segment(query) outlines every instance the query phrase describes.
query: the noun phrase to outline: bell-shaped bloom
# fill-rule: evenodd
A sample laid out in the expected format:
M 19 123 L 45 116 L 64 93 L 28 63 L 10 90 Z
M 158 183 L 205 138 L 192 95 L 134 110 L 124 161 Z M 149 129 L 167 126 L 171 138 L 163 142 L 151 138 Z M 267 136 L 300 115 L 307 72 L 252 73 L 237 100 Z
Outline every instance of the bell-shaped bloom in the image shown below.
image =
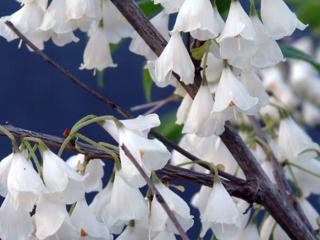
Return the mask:
M 78 27 L 83 30 L 88 26 L 90 26 L 90 22 L 93 20 L 97 20 L 99 18 L 100 10 L 100 6 L 99 1 L 83 0 L 71 0 L 65 2 L 65 11 L 67 19 L 67 21 L 71 23 L 73 27 Z
M 275 41 L 269 33 L 265 26 L 261 23 L 260 19 L 256 16 L 252 17 L 251 18 L 255 31 L 256 31 L 256 42 L 258 46 L 256 53 L 252 56 L 251 61 L 252 66 L 256 67 L 257 68 L 264 68 L 273 66 L 284 60 L 284 57 L 280 48 L 276 41 Z
M 203 237 L 210 227 L 217 238 L 222 240 L 226 239 L 231 239 L 239 230 L 241 226 L 240 215 L 239 211 L 237 207 L 229 194 L 221 183 L 215 183 L 213 188 L 208 199 L 206 207 L 203 213 L 200 218 L 203 226 L 201 234 Z
M 112 57 L 110 51 L 109 44 L 106 33 L 103 28 L 100 27 L 97 22 L 93 22 L 91 26 L 88 34 L 89 36 L 89 40 L 84 51 L 83 58 L 83 64 L 81 64 L 80 69 L 86 69 L 91 70 L 96 69 L 100 71 L 108 67 L 116 67 L 117 65 L 113 63 Z
M 200 136 L 208 136 L 213 134 L 214 133 L 210 131 L 208 132 L 203 131 L 203 127 L 207 125 L 206 124 L 205 122 L 210 118 L 211 113 L 214 103 L 213 98 L 210 92 L 208 85 L 202 85 L 199 89 L 193 101 L 187 118 L 185 122 L 184 127 L 182 131 L 184 133 L 192 133 L 196 134 Z
M 248 114 L 252 114 L 252 109 L 254 109 L 258 103 L 258 98 L 251 96 L 246 88 L 240 81 L 233 73 L 229 67 L 225 67 L 222 73 L 221 78 L 216 91 L 215 100 L 213 108 L 213 113 L 225 112 L 232 117 L 232 112 L 233 110 L 237 112 L 243 112 Z
M 164 8 L 166 13 L 169 14 L 177 12 L 181 7 L 185 0 L 154 0 L 154 4 L 158 4 L 160 3 Z
M 0 194 L 3 198 L 4 197 L 6 196 L 8 191 L 7 190 L 7 182 L 8 176 L 10 169 L 10 168 L 12 161 L 13 154 L 8 155 L 8 156 L 1 160 L 0 165 Z
M 100 239 L 111 240 L 113 239 L 112 235 L 110 235 L 109 231 L 103 223 L 98 221 L 96 217 L 92 211 L 87 204 L 86 199 L 81 199 L 83 200 L 78 201 L 74 210 L 72 213 L 71 217 L 71 221 L 76 228 L 79 234 L 79 236 L 85 236 L 90 238 L 91 239 Z
M 44 15 L 42 24 L 39 29 L 42 31 L 47 33 L 52 39 L 55 44 L 59 46 L 63 46 L 68 43 L 72 42 L 76 42 L 80 40 L 73 34 L 74 27 L 71 24 L 67 22 L 67 16 L 65 12 L 66 10 L 65 5 L 66 7 L 66 1 L 62 0 L 53 0 L 50 4 Z
M 300 21 L 297 17 L 288 7 L 283 0 L 261 0 L 261 16 L 263 23 L 266 27 L 274 39 L 280 39 L 286 36 L 290 36 L 294 32 L 296 28 L 300 30 L 304 30 L 307 26 Z M 274 16 L 281 16 L 280 19 Z
M 84 175 L 86 175 L 86 177 L 84 181 L 85 189 L 86 192 L 99 191 L 102 189 L 102 179 L 104 175 L 104 170 L 103 168 L 105 164 L 99 159 L 91 159 L 85 168 Z M 85 156 L 82 154 L 77 154 L 77 155 L 70 157 L 67 161 L 68 164 L 74 169 L 78 171 L 83 171 L 85 159 Z
M 71 204 L 82 198 L 85 192 L 85 187 L 84 183 L 85 177 L 80 175 L 58 156 L 49 150 L 45 150 L 43 153 L 43 179 L 46 187 L 48 191 L 48 193 L 53 194 L 52 197 L 56 197 L 59 201 L 69 204 Z
M 304 121 L 308 126 L 315 127 L 320 124 L 320 109 L 315 105 L 309 102 L 304 101 L 302 107 L 302 117 Z
M 0 209 L 0 238 L 3 240 L 24 239 L 28 239 L 32 235 L 34 228 L 32 220 L 29 213 L 23 209 L 19 208 L 16 208 L 14 202 L 9 193 L 4 200 Z
M 155 54 L 139 35 L 136 31 L 131 35 L 132 41 L 129 47 L 130 51 L 139 55 L 145 56 L 147 60 L 154 60 L 158 58 Z M 170 38 L 168 30 L 169 19 L 169 15 L 164 12 L 166 11 L 161 11 L 161 12 L 151 19 L 150 21 L 163 37 L 167 40 Z
M 156 114 L 152 114 L 147 116 L 141 116 L 135 119 L 119 121 L 124 125 L 121 127 L 116 127 L 113 121 L 105 121 L 103 126 L 119 144 L 120 148 L 121 169 L 122 167 L 121 175 L 128 183 L 136 187 L 140 187 L 144 185 L 145 181 L 131 161 L 120 146 L 125 145 L 147 174 L 150 176 L 151 172 L 163 168 L 167 163 L 171 155 L 163 144 L 159 141 L 155 139 L 148 139 L 147 136 L 150 128 L 160 125 L 160 120 Z
M 280 102 L 284 105 L 287 110 L 291 110 L 298 105 L 298 99 L 293 92 L 293 91 L 288 84 L 286 84 L 284 77 L 279 68 L 274 67 L 272 68 L 266 69 L 262 71 L 261 72 L 265 89 L 271 92 L 276 98 L 280 100 Z
M 288 118 L 281 120 L 279 128 L 278 139 L 279 151 L 281 155 L 281 160 L 286 160 L 293 161 L 303 154 L 304 156 L 308 156 L 315 157 L 315 152 L 312 152 L 312 150 L 319 150 L 319 145 L 312 141 L 312 140 L 302 128 L 291 118 Z M 310 150 L 310 151 L 303 153 L 306 150 Z
M 176 118 L 176 123 L 180 125 L 183 124 L 186 120 L 189 113 L 189 111 L 191 107 L 193 100 L 190 96 L 189 94 L 186 94 L 183 99 L 177 111 Z
M 102 8 L 101 15 L 98 19 L 103 19 L 103 26 L 105 33 L 106 33 L 108 42 L 111 43 L 117 44 L 122 38 L 126 38 L 131 36 L 132 35 L 133 29 L 126 19 L 110 0 L 104 0 L 102 3 Z
M 0 18 L 0 35 L 8 41 L 13 41 L 19 37 L 10 29 L 5 25 L 5 21 L 9 21 L 13 23 L 17 29 L 29 39 L 33 43 L 40 49 L 44 49 L 44 43 L 48 38 L 47 34 L 39 30 L 39 28 L 42 22 L 44 14 L 44 10 L 36 1 L 32 1 L 24 4 L 21 9 L 17 11 L 11 15 Z
M 12 202 L 16 208 L 22 208 L 28 211 L 32 210 L 37 199 L 40 194 L 44 190 L 44 186 L 40 177 L 34 169 L 31 162 L 28 162 L 26 158 L 24 153 L 14 153 L 12 157 L 12 161 L 8 175 L 7 182 L 7 188 L 9 193 L 11 197 Z
M 42 195 L 39 199 L 37 206 L 35 215 L 36 235 L 38 239 L 44 239 L 56 233 L 61 227 L 66 218 L 69 217 L 65 204 L 55 201 L 48 196 Z
M 249 17 L 243 9 L 239 1 L 232 1 L 231 4 L 227 20 L 224 28 L 221 34 L 217 40 L 220 45 L 220 54 L 223 59 L 234 59 L 238 57 L 250 57 L 255 53 L 256 49 L 256 44 L 255 46 L 256 38 L 256 33 L 254 29 L 253 25 Z
M 121 176 L 121 171 L 116 172 L 111 192 L 110 198 L 108 202 L 104 207 L 102 215 L 102 219 L 105 224 L 111 229 L 114 225 L 119 225 L 119 223 L 128 222 L 131 220 L 142 220 L 146 218 L 147 214 L 147 206 L 146 201 L 138 188 L 135 188 L 126 183 Z
M 172 191 L 160 182 L 155 184 L 156 187 L 168 205 L 172 212 L 173 210 L 178 221 L 181 225 L 185 232 L 193 225 L 193 217 L 190 213 L 190 209 L 188 205 L 182 198 Z M 166 231 L 177 234 L 179 233 L 167 214 L 161 205 L 155 197 L 154 197 L 151 203 L 150 214 L 149 218 L 150 230 L 158 232 Z
M 212 3 L 208 0 L 186 0 L 180 9 L 175 23 L 174 30 L 181 32 L 190 32 L 191 36 L 196 39 L 203 41 L 215 38 L 222 31 L 223 25 L 220 24 L 221 17 L 218 12 L 213 10 Z
M 196 193 L 192 198 L 191 202 L 192 206 L 198 209 L 201 215 L 203 214 L 206 208 L 208 200 L 212 190 L 211 188 L 206 186 L 202 185 L 199 192 Z
M 289 236 L 286 233 L 275 221 L 271 216 L 268 216 L 266 220 L 263 222 L 262 227 L 260 233 L 261 240 L 269 240 L 271 236 L 271 238 L 277 240 L 290 240 Z
M 220 79 L 223 68 L 223 60 L 219 58 L 213 53 L 210 51 L 208 54 L 207 64 L 206 73 L 206 78 L 208 82 L 209 86 L 211 85 L 215 86 L 216 82 Z M 203 62 L 202 64 L 204 64 Z
M 309 201 L 303 198 L 298 200 L 302 209 L 305 214 L 306 218 L 308 219 L 310 223 L 313 228 L 313 229 L 317 229 L 319 226 L 317 222 L 319 217 L 319 214 L 315 208 L 311 205 Z
M 174 76 L 173 77 L 173 72 L 179 75 L 181 79 L 180 80 L 186 84 L 192 84 L 194 81 L 194 75 L 195 69 L 193 63 L 185 46 L 182 40 L 181 36 L 179 32 L 173 31 L 170 40 L 158 59 L 155 62 L 155 79 L 153 79 L 158 87 L 165 87 L 169 85 L 169 84 L 174 85 L 176 80 Z
M 159 233 L 152 239 L 155 240 L 175 240 L 176 238 L 174 233 L 167 231 L 163 231 Z
M 253 70 L 243 70 L 241 73 L 241 80 L 245 86 L 251 96 L 256 97 L 259 99 L 258 106 L 261 107 L 267 105 L 269 102 L 269 97 L 263 85 L 262 81 L 259 77 L 257 73 Z

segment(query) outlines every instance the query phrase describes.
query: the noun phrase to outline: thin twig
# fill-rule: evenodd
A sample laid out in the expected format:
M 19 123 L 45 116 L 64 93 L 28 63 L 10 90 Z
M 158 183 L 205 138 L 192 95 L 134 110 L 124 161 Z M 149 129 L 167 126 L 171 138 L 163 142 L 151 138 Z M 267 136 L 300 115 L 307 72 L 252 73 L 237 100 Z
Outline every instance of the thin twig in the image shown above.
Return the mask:
M 157 200 L 163 208 L 175 226 L 183 240 L 189 240 L 189 238 L 185 232 L 181 225 L 178 221 L 175 215 L 168 205 L 167 203 L 152 181 L 144 171 L 137 161 L 133 156 L 127 147 L 123 144 L 121 147 L 126 155 L 133 164 L 137 169 L 146 182 L 149 188 L 151 189 L 155 196 Z

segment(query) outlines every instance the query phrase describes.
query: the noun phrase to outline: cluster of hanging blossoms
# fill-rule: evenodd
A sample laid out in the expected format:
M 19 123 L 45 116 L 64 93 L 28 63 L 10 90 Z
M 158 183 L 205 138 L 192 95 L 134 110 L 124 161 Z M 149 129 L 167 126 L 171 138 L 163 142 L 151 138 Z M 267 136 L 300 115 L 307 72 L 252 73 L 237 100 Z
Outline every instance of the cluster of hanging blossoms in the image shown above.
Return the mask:
M 110 53 L 109 44 L 118 42 L 123 38 L 132 37 L 129 50 L 146 58 L 146 66 L 155 84 L 160 87 L 174 86 L 176 94 L 183 99 L 177 111 L 177 123 L 183 125 L 182 136 L 179 145 L 213 167 L 214 187 L 202 187 L 190 203 L 199 210 L 202 227 L 199 237 L 204 238 L 212 234 L 219 240 L 242 239 L 265 240 L 271 237 L 275 240 L 290 239 L 267 212 L 258 232 L 258 214 L 264 211 L 261 206 L 257 206 L 252 214 L 244 214 L 249 204 L 228 194 L 217 174 L 217 166 L 238 177 L 244 178 L 242 171 L 219 136 L 224 132 L 225 122 L 230 121 L 240 128 L 240 133 L 272 182 L 276 184 L 270 161 L 270 152 L 273 151 L 282 162 L 287 178 L 291 180 L 302 208 L 314 229 L 318 229 L 318 213 L 307 200 L 310 194 L 320 194 L 318 186 L 319 182 L 320 163 L 317 157 L 320 149 L 290 115 L 286 109 L 293 112 L 296 106 L 295 98 L 275 66 L 285 60 L 276 40 L 289 36 L 297 29 L 304 31 L 306 27 L 287 6 L 283 0 L 261 0 L 260 18 L 252 1 L 249 15 L 238 0 L 232 0 L 227 17 L 222 18 L 214 2 L 209 0 L 154 0 L 154 4 L 162 4 L 163 10 L 152 18 L 151 22 L 169 43 L 158 58 L 109 0 L 53 0 L 48 4 L 47 0 L 20 0 L 22 8 L 11 15 L 0 18 L 0 34 L 10 42 L 18 37 L 4 24 L 8 19 L 40 49 L 44 49 L 44 43 L 50 39 L 58 46 L 80 41 L 74 32 L 78 29 L 87 33 L 89 37 L 80 69 L 99 70 L 116 66 Z M 175 239 L 179 233 L 173 223 L 151 191 L 143 195 L 141 189 L 147 184 L 121 146 L 126 146 L 147 175 L 152 179 L 184 230 L 188 230 L 195 224 L 188 203 L 157 178 L 155 172 L 169 163 L 205 173 L 209 171 L 191 163 L 189 159 L 174 150 L 171 154 L 158 140 L 148 138 L 149 130 L 161 124 L 156 113 L 132 119 L 119 121 L 114 119 L 106 119 L 100 124 L 119 144 L 118 150 L 107 150 L 119 153 L 120 159 L 115 158 L 116 164 L 107 186 L 103 187 L 104 163 L 98 159 L 88 161 L 84 155 L 73 156 L 65 162 L 42 143 L 38 143 L 42 159 L 41 164 L 26 141 L 0 163 L 0 193 L 5 199 L 0 208 L 0 236 L 2 240 L 41 239 L 150 239 L 154 240 Z M 259 116 L 266 123 L 269 146 L 252 134 L 247 116 Z M 194 84 L 195 74 L 199 70 L 203 80 L 193 100 L 180 84 Z M 305 87 L 298 70 L 292 73 L 293 82 L 299 87 Z M 174 27 L 169 31 L 169 17 L 177 13 Z M 98 192 L 90 203 L 86 200 L 85 194 Z M 197 48 L 193 48 L 184 42 L 184 35 L 190 43 L 192 37 Z M 281 22 L 273 16 L 281 15 Z M 272 92 L 271 98 L 265 90 Z

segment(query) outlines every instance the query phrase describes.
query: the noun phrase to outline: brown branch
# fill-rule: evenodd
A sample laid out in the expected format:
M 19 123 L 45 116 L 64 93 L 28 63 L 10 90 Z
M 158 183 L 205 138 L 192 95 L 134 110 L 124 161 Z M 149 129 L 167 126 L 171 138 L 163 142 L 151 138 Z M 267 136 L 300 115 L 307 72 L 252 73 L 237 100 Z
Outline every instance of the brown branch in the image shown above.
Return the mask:
M 162 169 L 156 172 L 164 176 L 168 176 L 170 179 L 174 180 L 178 179 L 188 181 L 199 184 L 204 185 L 211 187 L 213 186 L 213 176 L 209 174 L 205 174 L 182 168 L 168 165 Z M 52 148 L 59 149 L 65 139 L 55 136 L 46 134 L 23 129 L 8 124 L 0 125 L 6 129 L 16 137 L 14 138 L 21 140 L 26 137 L 41 139 L 47 146 Z M 255 187 L 249 184 L 244 180 L 240 179 L 236 181 L 230 181 L 222 178 L 222 182 L 227 190 L 232 196 L 240 198 L 248 202 L 250 202 L 253 195 L 255 191 Z M 113 161 L 113 158 L 108 154 L 86 143 L 78 142 L 78 149 L 71 143 L 67 145 L 65 150 L 76 153 L 81 153 L 86 155 L 90 160 L 95 158 L 103 160 Z M 261 202 L 260 196 L 257 196 L 256 202 L 259 203 Z M 0 136 L 5 136 L 5 135 L 0 132 Z
M 144 179 L 151 190 L 155 196 L 157 200 L 163 208 L 175 226 L 179 233 L 179 234 L 183 240 L 189 240 L 189 238 L 178 221 L 174 213 L 170 208 L 165 200 L 161 194 L 157 189 L 152 181 L 144 171 L 137 161 L 133 156 L 127 147 L 123 144 L 121 147 L 128 158 L 133 164 Z
M 255 183 L 257 187 L 257 193 L 262 192 L 263 196 L 263 204 L 275 219 L 292 239 L 301 239 L 314 240 L 317 238 L 312 234 L 294 209 L 289 200 L 277 191 L 272 184 L 261 167 L 236 131 L 234 131 L 228 124 L 225 131 L 221 136 L 222 140 L 234 157 L 243 171 L 249 182 Z M 113 3 L 130 23 L 149 46 L 159 56 L 165 47 L 166 43 L 162 36 L 148 20 L 133 0 L 111 0 Z M 197 86 L 184 86 L 186 90 L 193 99 L 197 91 Z M 199 82 L 197 78 L 201 78 L 201 74 L 196 74 L 195 83 Z

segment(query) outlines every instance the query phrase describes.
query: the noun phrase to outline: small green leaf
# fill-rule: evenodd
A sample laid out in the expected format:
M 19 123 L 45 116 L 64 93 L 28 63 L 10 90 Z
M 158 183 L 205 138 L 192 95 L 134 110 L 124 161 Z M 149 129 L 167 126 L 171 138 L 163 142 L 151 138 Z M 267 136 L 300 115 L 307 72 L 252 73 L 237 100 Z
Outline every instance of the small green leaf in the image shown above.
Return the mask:
M 148 69 L 146 68 L 144 68 L 143 71 L 143 86 L 146 99 L 149 102 L 151 102 L 152 83 L 152 79 Z
M 206 41 L 203 45 L 197 48 L 193 48 L 191 51 L 192 55 L 193 58 L 199 61 L 201 60 L 205 53 L 207 53 L 210 47 L 210 41 Z
M 281 47 L 282 52 L 285 57 L 294 59 L 303 60 L 309 63 L 315 67 L 319 72 L 320 70 L 320 63 L 316 62 L 313 57 L 297 49 L 290 46 L 284 44 L 280 44 L 280 49 Z
M 182 126 L 175 123 L 176 119 L 176 112 L 174 111 L 170 111 L 172 112 L 169 112 L 163 116 L 161 116 L 161 124 L 156 130 L 162 134 L 165 137 L 173 141 L 179 141 L 182 135 L 181 130 L 182 132 Z
M 224 19 L 226 19 L 228 14 L 231 2 L 231 0 L 215 0 L 215 3 L 220 14 Z
M 145 16 L 150 17 L 154 16 L 162 10 L 163 10 L 162 6 L 159 4 L 155 5 L 153 1 L 149 0 L 143 0 L 138 2 L 138 5 L 143 12 Z

